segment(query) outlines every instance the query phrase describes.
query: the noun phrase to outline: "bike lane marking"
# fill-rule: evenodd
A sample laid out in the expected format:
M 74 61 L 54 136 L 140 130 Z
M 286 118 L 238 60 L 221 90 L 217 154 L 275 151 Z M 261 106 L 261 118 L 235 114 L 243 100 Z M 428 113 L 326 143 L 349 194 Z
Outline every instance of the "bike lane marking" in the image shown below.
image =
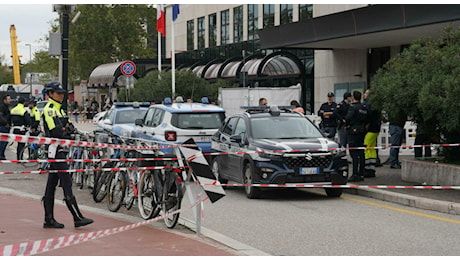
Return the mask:
M 401 212 L 405 213 L 419 216 L 433 219 L 441 221 L 448 222 L 456 224 L 460 224 L 460 220 L 456 220 L 442 217 L 440 217 L 433 215 L 419 212 L 400 208 L 386 205 L 369 201 L 360 199 L 358 199 L 346 196 L 341 196 L 342 199 L 348 200 L 360 203 L 367 204 L 373 206 Z

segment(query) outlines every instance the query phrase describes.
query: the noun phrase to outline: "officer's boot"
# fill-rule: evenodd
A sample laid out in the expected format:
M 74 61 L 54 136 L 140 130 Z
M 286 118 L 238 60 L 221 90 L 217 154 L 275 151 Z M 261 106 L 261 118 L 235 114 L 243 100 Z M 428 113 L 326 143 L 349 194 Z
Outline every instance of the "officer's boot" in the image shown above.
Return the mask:
M 42 199 L 44 207 L 45 213 L 45 221 L 43 225 L 43 228 L 64 228 L 64 225 L 58 222 L 54 219 L 54 198 L 52 197 L 43 197 Z
M 71 196 L 73 197 L 67 197 L 64 199 L 69 210 L 73 216 L 74 220 L 74 227 L 79 227 L 84 226 L 90 224 L 94 222 L 92 219 L 85 218 L 82 214 L 79 209 L 76 201 L 75 196 Z

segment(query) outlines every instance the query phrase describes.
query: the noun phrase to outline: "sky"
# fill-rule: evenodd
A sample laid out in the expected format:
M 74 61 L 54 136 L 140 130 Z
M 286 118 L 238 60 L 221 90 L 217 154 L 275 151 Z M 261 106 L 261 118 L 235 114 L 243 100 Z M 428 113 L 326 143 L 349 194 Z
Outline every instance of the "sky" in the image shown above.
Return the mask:
M 58 18 L 58 14 L 52 11 L 52 4 L 48 3 L 46 4 L 0 4 L 0 55 L 4 56 L 7 64 L 12 65 L 11 55 L 12 51 L 11 49 L 10 26 L 14 24 L 16 29 L 18 54 L 23 56 L 21 59 L 22 63 L 29 63 L 30 49 L 33 57 L 34 52 L 48 49 L 48 43 L 44 40 L 48 35 L 51 27 L 51 23 L 53 20 Z M 24 45 L 26 44 L 31 44 L 31 47 Z

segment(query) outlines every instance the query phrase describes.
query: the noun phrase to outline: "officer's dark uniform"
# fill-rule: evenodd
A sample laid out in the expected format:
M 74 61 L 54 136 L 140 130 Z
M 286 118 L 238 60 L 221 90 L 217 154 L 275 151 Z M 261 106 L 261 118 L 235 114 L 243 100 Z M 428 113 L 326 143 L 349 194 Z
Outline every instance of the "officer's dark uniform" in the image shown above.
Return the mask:
M 348 136 L 347 132 L 345 128 L 345 118 L 348 112 L 350 105 L 347 101 L 345 100 L 352 96 L 350 92 L 346 92 L 344 95 L 344 100 L 343 100 L 338 104 L 337 104 L 336 108 L 333 112 L 337 120 L 337 125 L 339 136 L 339 142 L 342 147 L 346 147 L 348 143 Z
M 334 114 L 334 110 L 336 109 L 337 105 L 334 101 L 330 103 L 326 102 L 321 105 L 321 106 L 318 112 L 318 114 L 321 118 L 322 119 L 321 124 L 321 130 L 325 133 L 326 133 L 328 138 L 334 138 L 335 134 L 336 134 L 337 124 L 336 116 Z M 332 114 L 327 117 L 326 118 L 324 114 L 326 112 L 331 112 Z M 331 91 L 328 95 L 328 97 L 333 97 L 334 95 Z
M 11 122 L 13 130 L 13 134 L 21 135 L 25 135 L 27 129 L 25 129 L 31 125 L 31 120 L 29 114 L 25 108 L 24 105 L 25 100 L 23 97 L 19 97 L 18 100 L 18 104 L 10 111 L 11 117 Z M 25 145 L 25 143 L 17 143 L 17 160 L 21 160 L 21 152 Z
M 43 197 L 45 213 L 45 219 L 44 228 L 64 228 L 63 224 L 57 222 L 54 218 L 54 200 L 56 187 L 59 180 L 61 184 L 64 192 L 64 199 L 69 210 L 72 214 L 74 219 L 74 226 L 78 227 L 90 224 L 94 221 L 86 218 L 80 212 L 74 195 L 72 191 L 72 180 L 69 172 L 61 172 L 57 173 L 49 173 L 44 197 Z M 71 139 L 71 135 L 74 131 L 74 128 L 62 107 L 61 103 L 51 98 L 51 95 L 43 110 L 44 128 L 46 137 L 65 139 Z M 64 147 L 51 144 L 48 149 L 48 158 L 55 159 L 66 159 L 68 152 Z M 62 93 L 66 92 L 62 87 L 59 82 L 52 82 L 47 85 L 47 94 L 54 92 Z M 50 170 L 68 170 L 68 166 L 66 162 L 55 162 L 50 164 Z
M 347 115 L 345 119 L 348 136 L 348 143 L 350 148 L 357 147 L 364 147 L 364 138 L 367 131 L 366 129 L 368 122 L 368 116 L 369 112 L 365 105 L 358 101 L 351 104 L 348 111 Z M 353 174 L 349 180 L 350 181 L 359 181 L 363 180 L 364 176 L 365 166 L 365 158 L 364 149 L 350 149 L 350 155 L 352 158 L 353 170 Z M 359 101 L 361 97 L 359 94 Z M 356 101 L 358 99 L 355 97 Z

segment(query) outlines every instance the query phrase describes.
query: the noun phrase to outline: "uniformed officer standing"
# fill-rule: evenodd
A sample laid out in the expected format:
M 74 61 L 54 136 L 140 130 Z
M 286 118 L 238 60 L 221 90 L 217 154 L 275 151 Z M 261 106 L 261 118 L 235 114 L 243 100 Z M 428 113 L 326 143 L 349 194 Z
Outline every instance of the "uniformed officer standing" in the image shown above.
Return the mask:
M 349 107 L 351 102 L 352 102 L 352 96 L 350 92 L 345 92 L 343 98 L 343 100 L 338 104 L 337 105 L 335 110 L 334 111 L 334 115 L 336 116 L 337 120 L 338 127 L 339 143 L 342 147 L 346 147 L 348 143 L 348 136 L 347 132 L 345 128 L 345 118 L 348 112 Z
M 318 112 L 318 114 L 321 118 L 322 120 L 320 125 L 321 130 L 326 134 L 328 138 L 332 139 L 334 138 L 336 134 L 337 124 L 336 117 L 334 114 L 334 109 L 335 111 L 337 105 L 334 101 L 335 96 L 333 92 L 329 92 L 327 95 L 328 101 L 322 104 Z
M 349 180 L 350 181 L 361 181 L 364 179 L 365 165 L 365 155 L 363 147 L 364 147 L 364 138 L 367 131 L 368 117 L 369 112 L 364 104 L 360 102 L 361 100 L 361 92 L 357 91 L 354 91 L 352 96 L 353 100 L 349 108 L 347 115 L 345 119 L 348 136 L 348 142 L 350 150 L 350 156 L 352 157 L 353 173 Z M 352 149 L 355 147 L 360 147 L 360 149 Z
M 25 129 L 31 125 L 31 119 L 28 112 L 25 108 L 24 106 L 25 100 L 23 97 L 19 97 L 17 105 L 10 111 L 11 117 L 11 121 L 13 132 L 13 134 L 21 135 L 25 135 L 27 129 Z M 25 145 L 25 143 L 17 143 L 17 160 L 23 159 L 19 157 L 21 157 L 21 152 Z
M 31 119 L 31 131 L 30 135 L 35 136 L 37 136 L 39 133 L 40 129 L 40 122 L 41 116 L 40 112 L 36 106 L 36 101 L 33 99 L 32 98 L 29 102 L 28 106 L 30 111 L 29 111 Z
M 79 210 L 75 197 L 72 191 L 72 179 L 68 172 L 61 172 L 57 173 L 49 173 L 45 193 L 43 198 L 45 213 L 45 221 L 43 225 L 44 228 L 62 228 L 65 226 L 54 219 L 54 200 L 56 187 L 59 180 L 64 192 L 65 202 L 74 219 L 74 227 L 84 226 L 93 223 L 92 219 L 85 218 Z M 49 97 L 48 103 L 44 106 L 43 112 L 45 135 L 48 137 L 63 139 L 71 139 L 71 134 L 75 132 L 75 128 L 70 121 L 62 107 L 62 104 L 66 90 L 62 88 L 59 82 L 52 82 L 46 85 L 47 94 Z M 48 149 L 48 158 L 59 159 L 66 159 L 68 151 L 62 146 L 51 144 Z M 56 162 L 50 164 L 50 170 L 68 170 L 68 166 L 66 162 Z

